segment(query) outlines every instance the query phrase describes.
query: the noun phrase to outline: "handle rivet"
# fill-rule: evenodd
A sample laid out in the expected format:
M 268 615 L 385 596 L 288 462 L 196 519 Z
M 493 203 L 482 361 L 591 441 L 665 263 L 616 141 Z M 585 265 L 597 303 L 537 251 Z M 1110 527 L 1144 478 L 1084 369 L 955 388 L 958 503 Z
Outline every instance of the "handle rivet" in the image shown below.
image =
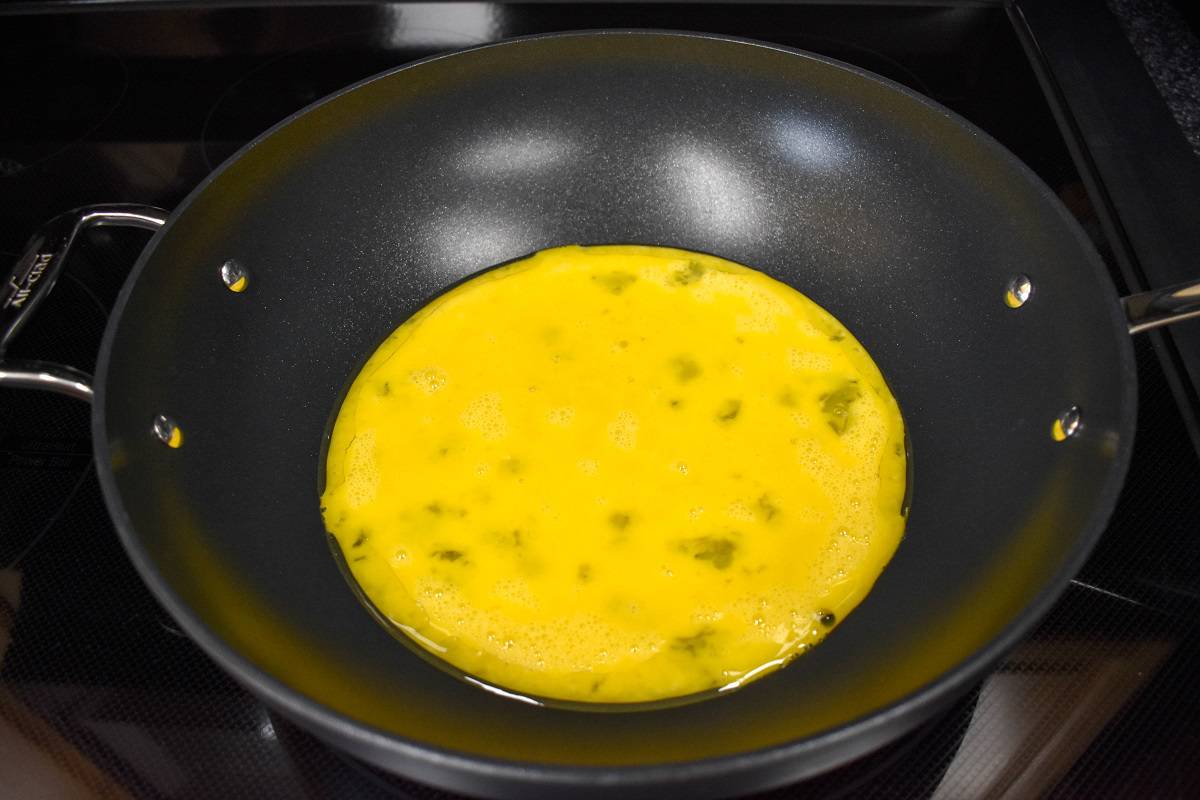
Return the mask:
M 1004 298 L 1005 304 L 1009 307 L 1015 309 L 1024 305 L 1030 298 L 1033 292 L 1033 285 L 1030 278 L 1024 274 L 1019 274 L 1010 279 L 1006 287 Z
M 1062 442 L 1077 435 L 1082 428 L 1082 412 L 1078 406 L 1073 406 L 1060 413 L 1051 426 L 1051 436 L 1057 442 Z
M 171 418 L 163 414 L 155 415 L 152 427 L 153 433 L 162 443 L 171 448 L 179 448 L 183 442 L 183 435 L 180 426 Z
M 236 260 L 231 259 L 226 261 L 221 265 L 220 272 L 221 278 L 226 287 L 231 291 L 237 293 L 243 292 L 247 288 L 248 278 L 246 271 Z

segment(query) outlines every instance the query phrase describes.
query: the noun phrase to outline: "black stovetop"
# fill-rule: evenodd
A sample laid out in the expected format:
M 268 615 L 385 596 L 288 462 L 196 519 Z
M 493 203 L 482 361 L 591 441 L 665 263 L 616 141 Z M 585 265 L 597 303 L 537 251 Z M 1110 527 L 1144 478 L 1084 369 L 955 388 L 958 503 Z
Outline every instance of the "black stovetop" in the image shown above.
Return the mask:
M 1086 186 L 1097 178 L 1079 171 L 1016 29 L 1020 19 L 1000 5 L 844 6 L 725 4 L 500 4 L 464 2 L 330 7 L 110 9 L 0 17 L 0 256 L 13 259 L 37 224 L 68 208 L 92 202 L 123 201 L 172 206 L 236 148 L 284 116 L 345 84 L 427 54 L 524 33 L 599 27 L 651 27 L 712 31 L 775 41 L 839 58 L 904 83 L 966 116 L 1015 152 L 1063 199 L 1110 261 L 1114 252 Z M 269 796 L 444 797 L 440 792 L 381 775 L 328 748 L 272 714 L 213 665 L 176 627 L 141 584 L 111 528 L 91 466 L 87 407 L 65 398 L 0 390 L 0 772 L 4 796 L 265 797 Z M 1166 372 L 1148 341 L 1137 340 L 1141 411 L 1133 462 L 1122 500 L 1096 553 L 1040 629 L 958 705 L 899 743 L 816 780 L 770 793 L 768 797 L 1010 797 L 1189 796 L 1200 784 L 1200 698 L 1193 680 L 1200 672 L 1200 471 Z M 14 356 L 59 360 L 90 368 L 109 306 L 147 234 L 99 228 L 89 234 L 49 301 L 10 349 Z

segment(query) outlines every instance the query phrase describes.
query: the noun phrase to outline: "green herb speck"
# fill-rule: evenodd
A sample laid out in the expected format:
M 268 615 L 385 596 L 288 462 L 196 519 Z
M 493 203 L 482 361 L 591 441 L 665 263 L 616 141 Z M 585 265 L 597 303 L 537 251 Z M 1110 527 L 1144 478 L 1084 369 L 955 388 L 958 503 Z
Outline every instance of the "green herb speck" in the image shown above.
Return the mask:
M 757 500 L 757 506 L 764 515 L 767 520 L 770 520 L 779 514 L 780 509 L 770 498 L 766 493 Z
M 690 636 L 674 638 L 670 645 L 672 649 L 695 655 L 711 646 L 711 638 L 715 632 L 710 628 L 702 628 L 699 632 Z
M 737 418 L 741 409 L 741 401 L 737 399 L 730 399 L 723 402 L 717 409 L 716 418 L 718 422 L 727 423 L 731 422 Z
M 831 429 L 840 436 L 844 433 L 850 423 L 850 407 L 861 395 L 861 391 L 855 383 L 850 382 L 821 397 L 822 403 L 822 412 Z
M 609 273 L 593 275 L 592 279 L 604 287 L 613 294 L 619 295 L 630 285 L 637 280 L 636 276 L 630 273 L 619 271 L 614 271 Z
M 697 361 L 689 356 L 682 355 L 671 359 L 670 364 L 677 380 L 681 383 L 687 383 L 700 375 L 701 369 Z
M 631 524 L 631 514 L 624 512 L 613 512 L 608 519 L 610 525 L 618 530 L 625 530 Z
M 672 274 L 672 281 L 678 285 L 685 286 L 701 280 L 706 271 L 703 265 L 698 262 L 693 260 L 688 263 L 687 267 L 676 271 Z
M 732 539 L 721 537 L 704 536 L 683 540 L 681 549 L 697 560 L 708 562 L 717 569 L 727 569 L 732 563 L 737 546 Z

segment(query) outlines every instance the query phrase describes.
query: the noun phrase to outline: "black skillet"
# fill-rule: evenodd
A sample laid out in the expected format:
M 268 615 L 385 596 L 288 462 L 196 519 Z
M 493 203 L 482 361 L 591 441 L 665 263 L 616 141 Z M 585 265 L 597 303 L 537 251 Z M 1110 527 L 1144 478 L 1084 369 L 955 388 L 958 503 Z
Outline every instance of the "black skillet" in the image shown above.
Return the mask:
M 906 89 L 848 66 L 793 50 L 718 37 L 641 31 L 539 36 L 437 57 L 370 79 L 300 112 L 233 156 L 167 218 L 147 208 L 107 207 L 60 218 L 30 247 L 5 295 L 5 342 L 48 288 L 77 229 L 88 223 L 161 226 L 124 286 L 105 335 L 94 385 L 93 430 L 99 479 L 120 536 L 146 583 L 179 623 L 219 664 L 268 703 L 320 737 L 380 767 L 461 792 L 510 798 L 619 791 L 622 796 L 725 795 L 781 784 L 844 763 L 902 734 L 966 690 L 1049 609 L 1102 531 L 1126 471 L 1134 430 L 1136 386 L 1128 319 L 1097 255 L 1065 209 L 1026 167 L 972 125 Z M 707 251 L 760 269 L 810 295 L 850 327 L 883 368 L 905 413 L 915 460 L 908 535 L 868 599 L 822 646 L 776 674 L 721 697 L 648 711 L 579 711 L 533 705 L 492 694 L 436 668 L 390 635 L 360 605 L 331 556 L 317 506 L 323 435 L 349 378 L 382 338 L 448 284 L 522 254 L 566 243 L 648 243 Z M 88 377 L 56 366 L 7 364 L 0 367 L 0 382 L 91 396 Z M 1137 326 L 1194 314 L 1185 290 L 1127 301 Z

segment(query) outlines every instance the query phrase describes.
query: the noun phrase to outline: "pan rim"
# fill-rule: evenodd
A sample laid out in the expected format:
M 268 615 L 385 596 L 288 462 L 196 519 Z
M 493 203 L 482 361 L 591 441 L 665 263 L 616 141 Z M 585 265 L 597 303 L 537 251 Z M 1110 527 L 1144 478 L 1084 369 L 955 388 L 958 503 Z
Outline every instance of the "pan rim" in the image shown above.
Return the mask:
M 352 752 L 386 769 L 407 765 L 436 770 L 438 784 L 466 787 L 462 776 L 507 782 L 512 787 L 536 783 L 557 787 L 651 788 L 746 775 L 771 767 L 775 772 L 743 786 L 746 791 L 802 780 L 854 759 L 894 740 L 955 699 L 1039 623 L 1069 585 L 1103 533 L 1121 491 L 1129 465 L 1136 426 L 1137 376 L 1130 336 L 1119 336 L 1119 361 L 1114 366 L 1121 378 L 1120 440 L 1100 495 L 1068 558 L 1052 578 L 1009 625 L 966 660 L 894 702 L 844 724 L 816 734 L 757 749 L 701 759 L 626 766 L 571 765 L 500 759 L 447 749 L 390 733 L 331 709 L 319 700 L 291 687 L 249 660 L 214 632 L 165 581 L 139 539 L 123 503 L 111 465 L 112 455 L 106 434 L 107 380 L 116 332 L 134 288 L 160 242 L 189 207 L 230 166 L 263 141 L 310 112 L 368 84 L 429 63 L 475 51 L 549 39 L 637 36 L 697 39 L 777 51 L 841 70 L 900 94 L 976 136 L 998 159 L 1023 175 L 1059 214 L 1082 248 L 1105 293 L 1111 296 L 1109 314 L 1114 330 L 1125 331 L 1117 291 L 1100 257 L 1081 227 L 1034 172 L 993 137 L 953 111 L 899 83 L 838 60 L 778 44 L 722 34 L 646 28 L 565 31 L 517 37 L 435 55 L 395 67 L 358 81 L 318 100 L 278 122 L 227 158 L 182 200 L 142 252 L 123 285 L 105 330 L 98 356 L 91 426 L 99 484 L 116 532 L 145 585 L 192 639 L 225 671 L 271 707 L 296 720 L 321 739 Z

